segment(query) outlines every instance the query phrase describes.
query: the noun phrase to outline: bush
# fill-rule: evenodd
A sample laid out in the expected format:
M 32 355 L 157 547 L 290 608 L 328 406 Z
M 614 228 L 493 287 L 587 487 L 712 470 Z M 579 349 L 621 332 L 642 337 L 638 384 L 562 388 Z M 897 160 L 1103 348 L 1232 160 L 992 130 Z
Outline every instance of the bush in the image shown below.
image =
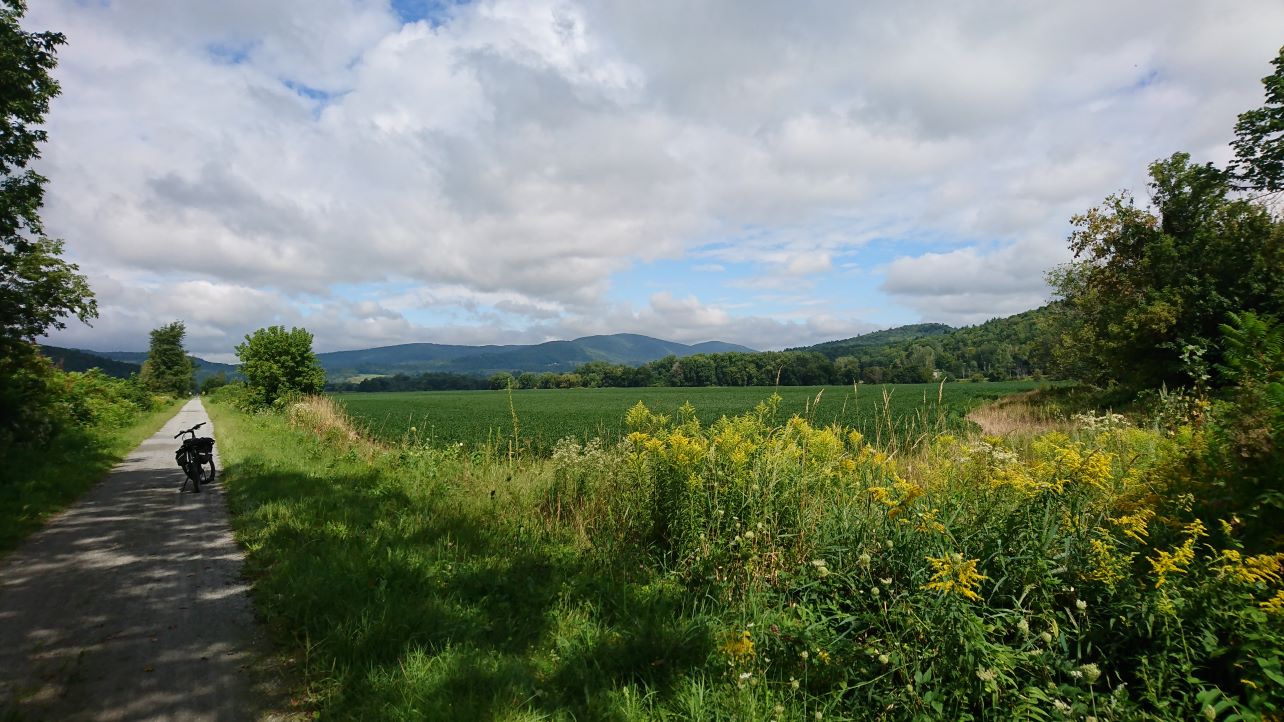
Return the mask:
M 312 335 L 304 328 L 292 328 L 287 332 L 281 325 L 257 330 L 245 338 L 245 342 L 236 346 L 235 351 L 241 363 L 240 370 L 245 377 L 248 391 L 257 405 L 271 405 L 281 396 L 293 394 L 311 394 L 321 392 L 324 387 L 325 375 L 312 350 Z
M 0 354 L 0 450 L 16 444 L 41 445 L 56 435 L 67 422 L 58 405 L 60 397 L 59 372 L 48 358 L 41 354 L 32 345 L 20 344 L 10 348 L 8 353 Z
M 1192 425 L 1179 430 L 1184 439 L 1183 453 L 1172 462 L 1172 474 L 1182 480 L 1184 489 L 1197 501 L 1194 513 L 1231 519 L 1240 538 L 1250 551 L 1269 552 L 1284 550 L 1279 520 L 1284 512 L 1284 327 L 1273 318 L 1247 313 L 1231 314 L 1231 323 L 1222 326 L 1225 350 L 1221 373 L 1234 384 L 1225 398 L 1211 405 L 1204 401 L 1198 409 L 1212 408 L 1207 414 L 1193 414 Z
M 895 718 L 1006 719 L 1014 718 L 1187 719 L 1212 711 L 1254 719 L 1284 711 L 1284 686 L 1278 685 L 1280 649 L 1284 649 L 1284 555 L 1256 553 L 1235 515 L 1192 515 L 1192 497 L 1173 490 L 1169 463 L 1184 454 L 1183 439 L 1133 427 L 1119 415 L 1082 417 L 1074 434 L 1054 432 L 1017 442 L 993 437 L 969 443 L 942 435 L 912 456 L 894 459 L 843 427 L 817 428 L 798 416 L 779 422 L 772 401 L 752 412 L 703 427 L 688 408 L 672 420 L 638 405 L 627 415 L 632 434 L 615 449 L 563 441 L 553 456 L 554 480 L 541 510 L 578 530 L 605 564 L 619 564 L 621 549 L 649 549 L 654 561 L 684 583 L 694 597 L 716 601 L 735 625 L 725 629 L 718 663 L 728 683 L 764 714 L 779 700 L 852 718 L 877 709 Z

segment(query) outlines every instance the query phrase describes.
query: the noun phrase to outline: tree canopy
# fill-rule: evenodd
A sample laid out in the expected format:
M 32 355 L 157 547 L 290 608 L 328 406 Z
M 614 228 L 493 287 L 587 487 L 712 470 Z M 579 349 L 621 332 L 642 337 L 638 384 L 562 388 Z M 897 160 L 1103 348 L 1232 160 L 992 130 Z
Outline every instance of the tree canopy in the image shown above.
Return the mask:
M 319 393 L 325 386 L 325 374 L 312 349 L 313 335 L 304 328 L 292 328 L 287 332 L 282 325 L 259 329 L 245 337 L 245 342 L 235 347 L 235 352 L 241 363 L 240 370 L 257 403 L 269 404 L 289 393 Z
M 1056 306 L 1056 328 L 1061 340 L 1052 349 L 1062 375 L 1103 384 L 1113 380 L 1132 388 L 1187 385 L 1198 381 L 1220 357 L 1215 342 L 1231 311 L 1250 310 L 1277 315 L 1284 307 L 1284 227 L 1262 204 L 1232 196 L 1232 175 L 1209 164 L 1194 164 L 1187 153 L 1177 153 L 1150 166 L 1151 208 L 1141 208 L 1127 192 L 1108 197 L 1102 205 L 1074 218 L 1070 246 L 1076 260 L 1049 273 L 1049 282 L 1064 302 Z
M 184 396 L 192 393 L 195 385 L 195 366 L 182 347 L 185 334 L 185 325 L 179 320 L 151 331 L 148 359 L 144 361 L 140 375 L 142 381 L 150 390 Z
M 41 154 L 39 148 L 48 135 L 40 126 L 59 87 L 50 74 L 56 63 L 56 48 L 66 42 L 64 35 L 53 32 L 27 33 L 19 25 L 26 8 L 23 0 L 0 0 L 0 353 L 11 352 L 22 342 L 29 341 L 53 328 L 64 328 L 63 317 L 74 316 L 85 322 L 98 314 L 92 292 L 78 268 L 62 259 L 63 242 L 45 237 L 39 211 L 43 203 L 45 178 L 27 166 Z
M 1235 128 L 1236 139 L 1232 144 L 1237 158 L 1231 163 L 1231 170 L 1241 187 L 1272 193 L 1284 190 L 1284 46 L 1272 63 L 1275 68 L 1274 73 L 1262 79 L 1266 94 L 1266 103 L 1260 108 L 1247 111 L 1239 115 Z

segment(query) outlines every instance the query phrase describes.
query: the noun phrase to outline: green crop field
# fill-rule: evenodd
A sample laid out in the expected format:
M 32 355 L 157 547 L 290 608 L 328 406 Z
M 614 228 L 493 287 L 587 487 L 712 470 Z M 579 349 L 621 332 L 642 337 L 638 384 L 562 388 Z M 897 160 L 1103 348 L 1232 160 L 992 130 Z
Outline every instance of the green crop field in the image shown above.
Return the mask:
M 538 390 L 484 391 L 349 393 L 334 395 L 351 416 L 378 438 L 401 441 L 413 429 L 418 438 L 444 444 L 460 442 L 470 446 L 490 442 L 506 443 L 514 437 L 514 414 L 521 445 L 545 451 L 563 437 L 618 439 L 625 431 L 624 415 L 639 400 L 658 413 L 673 414 L 688 401 L 704 423 L 748 410 L 778 392 L 782 398 L 779 412 L 784 419 L 793 414 L 806 415 L 819 425 L 837 421 L 873 436 L 887 430 L 889 420 L 898 433 L 927 425 L 960 423 L 967 410 L 987 400 L 1040 387 L 1034 382 L 926 384 L 792 387 L 618 388 Z

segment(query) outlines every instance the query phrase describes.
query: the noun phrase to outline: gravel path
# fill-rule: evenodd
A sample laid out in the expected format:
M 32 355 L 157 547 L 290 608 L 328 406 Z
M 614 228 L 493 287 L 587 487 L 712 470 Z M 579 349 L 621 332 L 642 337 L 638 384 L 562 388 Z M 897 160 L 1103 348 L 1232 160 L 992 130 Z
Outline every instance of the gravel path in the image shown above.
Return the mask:
M 221 483 L 202 486 L 202 493 L 177 492 L 184 479 L 172 456 L 178 444 L 172 437 L 179 429 L 206 422 L 197 434 L 214 436 L 201 401 L 194 398 L 155 435 L 141 444 L 99 484 L 0 563 L 0 720 L 246 720 L 255 717 L 251 680 L 256 630 L 242 572 L 242 555 L 231 536 Z

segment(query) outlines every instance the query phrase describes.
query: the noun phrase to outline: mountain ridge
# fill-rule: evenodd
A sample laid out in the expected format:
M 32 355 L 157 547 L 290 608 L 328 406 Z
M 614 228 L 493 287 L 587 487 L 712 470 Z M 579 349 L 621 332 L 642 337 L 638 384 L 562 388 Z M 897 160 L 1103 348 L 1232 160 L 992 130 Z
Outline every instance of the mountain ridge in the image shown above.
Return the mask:
M 567 372 L 587 362 L 598 361 L 635 366 L 670 355 L 682 357 L 703 353 L 726 352 L 754 352 L 752 348 L 720 341 L 710 341 L 689 345 L 638 334 L 622 333 L 581 337 L 571 340 L 557 340 L 534 344 L 467 346 L 427 343 L 405 344 L 354 350 L 318 353 L 317 358 L 331 380 L 351 379 L 364 376 L 437 372 L 483 375 L 500 372 Z

